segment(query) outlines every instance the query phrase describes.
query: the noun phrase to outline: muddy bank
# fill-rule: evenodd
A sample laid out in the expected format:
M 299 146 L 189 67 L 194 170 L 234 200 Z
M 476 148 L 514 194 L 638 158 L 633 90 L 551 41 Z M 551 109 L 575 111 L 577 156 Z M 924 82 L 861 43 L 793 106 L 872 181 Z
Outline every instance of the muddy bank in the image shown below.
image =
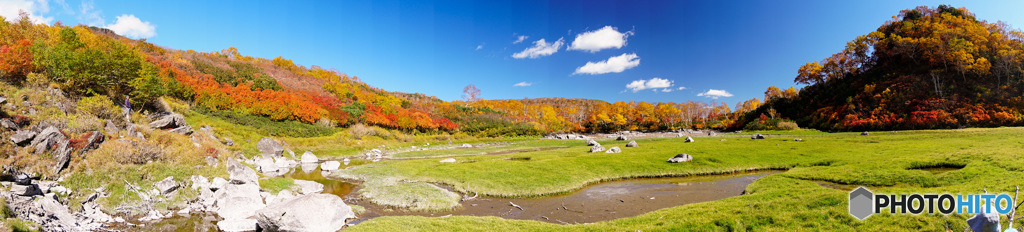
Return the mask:
M 478 197 L 462 201 L 462 208 L 452 211 L 431 213 L 421 212 L 410 212 L 391 210 L 361 200 L 355 203 L 368 209 L 354 224 L 377 217 L 409 215 L 430 216 L 462 215 L 475 216 L 494 216 L 511 219 L 534 220 L 560 224 L 596 222 L 634 216 L 664 208 L 716 200 L 741 195 L 747 185 L 760 178 L 781 171 L 761 171 L 727 175 L 622 180 L 602 183 L 589 186 L 581 190 L 567 194 L 547 197 L 522 199 Z

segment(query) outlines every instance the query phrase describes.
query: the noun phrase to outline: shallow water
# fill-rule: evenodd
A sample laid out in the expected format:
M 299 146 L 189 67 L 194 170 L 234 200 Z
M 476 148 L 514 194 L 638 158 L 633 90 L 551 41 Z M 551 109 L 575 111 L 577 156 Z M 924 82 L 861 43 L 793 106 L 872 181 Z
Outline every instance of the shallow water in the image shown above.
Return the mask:
M 364 206 L 367 210 L 356 223 L 380 216 L 416 215 L 427 216 L 465 215 L 474 216 L 495 216 L 510 219 L 534 220 L 555 223 L 589 223 L 634 216 L 660 209 L 695 203 L 711 201 L 741 195 L 747 185 L 760 178 L 780 171 L 763 171 L 736 174 L 688 177 L 635 179 L 606 182 L 588 186 L 581 190 L 572 193 L 547 197 L 518 199 L 479 197 L 463 202 L 461 208 L 451 211 L 431 213 L 395 211 L 361 201 L 357 204 Z M 512 203 L 519 205 L 522 209 L 514 207 Z

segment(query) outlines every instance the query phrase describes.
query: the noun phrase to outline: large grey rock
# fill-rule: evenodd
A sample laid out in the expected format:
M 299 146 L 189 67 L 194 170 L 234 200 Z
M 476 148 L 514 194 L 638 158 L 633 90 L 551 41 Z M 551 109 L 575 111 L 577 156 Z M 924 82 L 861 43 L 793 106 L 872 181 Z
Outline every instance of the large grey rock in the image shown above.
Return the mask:
M 866 136 L 869 135 L 869 132 L 865 131 L 860 134 Z
M 17 195 L 24 196 L 28 196 L 41 195 L 43 194 L 41 190 L 39 189 L 37 185 L 33 184 L 25 185 L 17 184 L 13 184 L 15 185 L 11 185 L 10 191 L 15 194 Z
M 231 183 L 239 184 L 250 183 L 258 184 L 259 177 L 256 171 L 240 163 L 233 158 L 228 158 L 226 162 L 227 170 L 229 174 L 229 179 Z
M 229 232 L 256 231 L 257 229 L 257 225 L 258 221 L 254 219 L 232 219 L 230 220 L 225 220 L 217 222 L 218 229 L 222 231 Z
M 600 145 L 599 143 L 594 140 L 590 139 L 588 140 L 587 141 L 588 146 L 591 146 Z
M 668 160 L 667 162 L 673 163 L 688 162 L 692 160 L 694 158 L 693 157 L 689 155 L 684 153 L 685 154 L 679 154 L 669 159 Z
M 161 194 L 166 195 L 171 193 L 178 189 L 181 185 L 177 182 L 173 180 L 175 179 L 171 176 L 169 176 L 164 179 L 154 184 L 154 185 Z
M 256 157 L 255 162 L 255 164 L 260 172 L 263 173 L 275 172 L 279 169 L 275 163 L 273 158 L 259 156 L 261 157 Z
M 264 207 L 264 203 L 260 194 L 260 187 L 256 184 L 248 183 L 246 184 L 229 184 L 223 189 L 217 191 L 217 214 L 223 218 L 228 219 L 243 219 L 252 217 L 256 211 Z
M 762 139 L 766 138 L 762 135 L 758 133 L 757 133 L 753 135 L 752 134 L 751 139 Z
M 348 219 L 356 217 L 350 206 L 346 205 L 340 197 L 328 194 L 312 194 L 297 197 L 278 203 L 269 206 L 257 212 L 257 218 L 260 228 L 269 231 L 291 231 L 332 232 L 340 230 L 345 224 Z
M 232 146 L 234 145 L 234 141 L 232 139 L 228 138 L 224 138 L 224 144 L 228 146 Z
M 691 142 L 694 142 L 695 141 L 692 137 L 688 137 L 683 141 L 689 143 Z
M 161 117 L 159 120 L 154 121 L 149 124 L 150 128 L 157 129 L 166 129 L 177 128 L 182 127 L 187 125 L 183 116 L 179 114 L 172 114 Z
M 599 145 L 598 145 L 590 147 L 590 151 L 591 153 L 600 152 L 605 150 L 606 149 Z
M 190 177 L 192 183 L 190 187 L 194 190 L 203 189 L 209 189 L 211 185 L 209 179 L 203 176 L 199 175 L 194 175 Z
M 976 232 L 1001 232 L 1001 226 L 999 223 L 1000 219 L 1000 215 L 996 213 L 990 213 L 984 212 L 987 210 L 981 210 L 981 212 L 977 214 L 973 217 L 967 220 L 967 223 L 971 229 Z
M 111 120 L 107 120 L 104 128 L 108 134 L 115 134 L 119 132 L 120 130 Z
M 284 147 L 279 143 L 271 138 L 264 137 L 259 140 L 256 147 L 260 150 L 262 154 L 269 156 L 276 157 L 281 157 L 284 151 Z
M 300 159 L 301 163 L 315 163 L 319 162 L 319 158 L 312 153 L 313 152 L 307 151 L 302 154 Z
M 616 140 L 620 141 L 624 141 L 629 139 L 626 136 L 622 135 L 621 135 L 617 137 Z
M 20 130 L 10 137 L 10 140 L 15 144 L 19 146 L 24 146 L 29 145 L 36 136 L 37 134 L 36 132 L 29 130 Z
M 324 185 L 317 182 L 304 180 L 294 180 L 293 184 L 299 187 L 299 193 L 304 195 L 308 194 L 312 194 L 321 193 L 324 189 Z
M 634 140 L 626 144 L 626 147 L 638 147 L 638 143 Z
M 69 140 L 60 140 L 54 150 L 51 154 L 52 156 L 57 162 L 52 169 L 54 173 L 60 173 L 64 168 L 68 167 L 72 152 L 73 148 L 69 147 Z
M 211 182 L 209 187 L 210 189 L 215 191 L 221 189 L 222 189 L 228 185 L 229 183 L 226 179 L 219 177 L 215 177 Z
M 65 137 L 61 131 L 55 127 L 49 126 L 44 129 L 32 139 L 31 145 L 35 147 L 35 154 L 42 154 L 42 152 L 47 151 L 51 148 L 51 146 L 61 140 L 65 139 Z
M 447 159 L 443 159 L 438 162 L 442 163 L 455 163 L 456 161 L 456 159 L 454 158 L 445 158 Z
M 169 132 L 174 133 L 185 135 L 190 135 L 194 132 L 193 131 L 191 127 L 186 125 L 185 126 L 181 126 L 171 130 L 169 130 Z
M 10 119 L 4 118 L 5 119 L 0 119 L 0 126 L 1 126 L 8 129 L 12 131 L 15 131 L 19 129 L 20 127 L 14 121 Z
M 105 135 L 101 133 L 98 131 L 92 131 L 90 136 L 87 138 L 85 146 L 83 146 L 81 153 L 83 153 L 87 152 L 91 150 L 98 149 L 101 144 L 105 141 Z
M 333 161 L 328 161 L 321 163 L 320 168 L 324 171 L 333 171 L 338 169 L 341 165 L 341 163 L 337 161 L 335 161 L 331 160 Z
M 613 147 L 609 148 L 606 152 L 607 153 L 620 153 L 621 151 L 622 150 L 618 147 Z

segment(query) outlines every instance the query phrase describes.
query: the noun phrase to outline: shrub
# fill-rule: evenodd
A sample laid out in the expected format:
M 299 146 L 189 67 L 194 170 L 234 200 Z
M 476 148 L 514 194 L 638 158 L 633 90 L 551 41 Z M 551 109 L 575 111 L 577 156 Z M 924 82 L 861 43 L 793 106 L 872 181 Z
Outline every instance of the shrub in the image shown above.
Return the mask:
M 113 103 L 114 102 L 104 95 L 97 95 L 99 96 L 85 97 L 78 101 L 78 110 L 85 113 L 104 119 L 110 119 L 116 116 L 120 115 L 120 108 Z
M 792 130 L 799 129 L 798 124 L 794 122 L 782 121 L 784 122 L 779 122 L 776 127 L 779 130 Z
M 257 128 L 263 134 L 274 136 L 301 137 L 309 137 L 326 136 L 334 134 L 337 130 L 333 128 L 301 123 L 303 122 L 289 120 L 275 121 L 265 117 L 229 111 L 212 110 L 199 106 L 193 109 L 199 113 L 219 118 L 232 123 Z

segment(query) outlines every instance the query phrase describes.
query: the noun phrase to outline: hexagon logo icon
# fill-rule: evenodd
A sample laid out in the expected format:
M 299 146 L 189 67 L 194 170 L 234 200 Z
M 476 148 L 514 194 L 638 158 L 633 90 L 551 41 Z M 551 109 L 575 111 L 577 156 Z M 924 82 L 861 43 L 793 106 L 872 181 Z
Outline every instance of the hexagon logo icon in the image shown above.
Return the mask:
M 849 197 L 849 211 L 850 215 L 860 220 L 863 220 L 872 215 L 873 213 L 872 207 L 874 203 L 874 194 L 869 190 L 861 186 L 857 188 L 850 192 Z

